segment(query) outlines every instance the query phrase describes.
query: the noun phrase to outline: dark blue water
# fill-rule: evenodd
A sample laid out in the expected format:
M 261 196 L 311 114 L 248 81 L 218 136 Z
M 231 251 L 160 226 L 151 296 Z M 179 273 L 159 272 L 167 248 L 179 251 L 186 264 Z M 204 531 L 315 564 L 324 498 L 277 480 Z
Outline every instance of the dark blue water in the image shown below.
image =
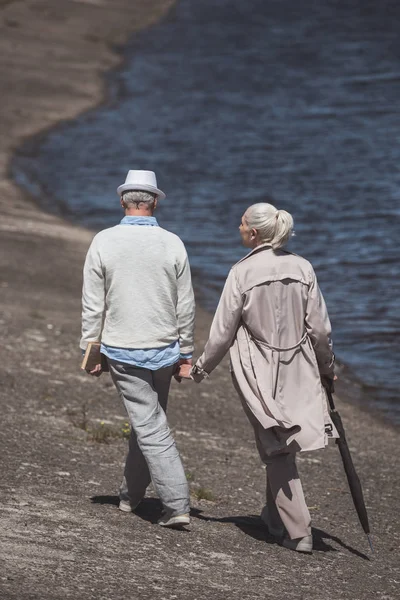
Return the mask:
M 313 262 L 333 321 L 336 354 L 351 368 L 369 396 L 383 413 L 400 422 L 399 389 L 400 324 L 399 319 L 400 269 L 398 241 L 400 230 L 400 3 L 386 0 L 335 1 L 287 0 L 182 0 L 164 22 L 135 36 L 128 48 L 124 68 L 110 79 L 110 98 L 105 106 L 55 130 L 44 139 L 25 146 L 13 164 L 16 180 L 37 192 L 43 205 L 97 230 L 115 223 L 121 217 L 116 189 L 130 168 L 156 170 L 160 188 L 168 194 L 158 211 L 159 222 L 185 239 L 202 302 L 213 310 L 230 265 L 243 256 L 237 229 L 242 214 L 248 205 L 274 197 L 276 206 L 290 211 L 294 215 L 296 234 L 289 247 Z

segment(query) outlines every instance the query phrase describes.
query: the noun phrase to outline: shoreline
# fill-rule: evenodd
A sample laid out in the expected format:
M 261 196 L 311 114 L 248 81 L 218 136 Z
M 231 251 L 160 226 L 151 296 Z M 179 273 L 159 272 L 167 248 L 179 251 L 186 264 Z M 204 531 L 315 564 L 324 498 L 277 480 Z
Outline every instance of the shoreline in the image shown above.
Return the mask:
M 6 177 L 10 156 L 23 141 L 96 105 L 104 88 L 101 71 L 116 67 L 119 58 L 108 49 L 112 39 L 119 44 L 140 27 L 137 17 L 141 9 L 143 27 L 161 17 L 174 3 L 170 1 L 139 2 L 102 0 L 38 0 L 0 5 L 0 49 L 5 57 L 1 73 L 3 85 L 7 87 L 0 125 L 4 131 L 0 144 L 0 325 L 3 332 L 0 397 L 3 425 L 0 447 L 3 477 L 0 483 L 0 520 L 4 534 L 0 548 L 0 595 L 3 600 L 116 600 L 135 591 L 141 599 L 262 600 L 279 595 L 290 600 L 363 600 L 382 593 L 387 600 L 395 599 L 398 579 L 395 553 L 399 545 L 397 496 L 400 485 L 397 465 L 398 429 L 379 422 L 374 415 L 348 402 L 337 400 L 366 497 L 376 552 L 371 558 L 352 506 L 336 446 L 298 458 L 313 519 L 315 551 L 311 558 L 290 552 L 273 543 L 258 518 L 265 494 L 265 471 L 257 456 L 252 433 L 230 383 L 227 361 L 202 385 L 172 383 L 169 417 L 192 489 L 193 522 L 189 533 L 162 530 L 154 524 L 161 510 L 151 491 L 138 515 L 123 515 L 116 510 L 117 492 L 127 442 L 120 437 L 96 444 L 89 434 L 103 422 L 116 430 L 127 418 L 106 375 L 95 381 L 80 372 L 78 351 L 81 273 L 85 251 L 94 233 L 39 210 L 30 197 Z M 207 338 L 211 315 L 199 308 L 196 320 L 196 349 L 202 348 Z M 65 70 L 57 85 L 52 79 L 59 60 Z M 39 62 L 60 42 L 57 59 Z M 96 40 L 80 40 L 85 35 L 96 35 Z M 79 70 L 84 55 L 86 72 Z M 28 84 L 29 100 L 22 93 Z
M 0 119 L 2 138 L 0 145 L 0 212 L 2 216 L 0 230 L 11 228 L 15 217 L 21 209 L 32 224 L 37 223 L 38 230 L 43 231 L 38 222 L 63 226 L 63 219 L 41 210 L 32 194 L 28 199 L 26 192 L 18 188 L 11 175 L 11 164 L 13 157 L 24 143 L 32 143 L 46 135 L 48 131 L 102 104 L 107 98 L 105 75 L 124 61 L 120 49 L 136 31 L 145 29 L 158 22 L 175 5 L 175 0 L 136 0 L 132 2 L 125 0 L 56 0 L 50 3 L 37 0 L 15 1 L 0 3 L 0 30 L 2 34 L 0 48 L 4 64 L 1 74 L 3 78 L 3 103 Z M 23 44 L 16 43 L 25 34 L 28 38 L 25 45 L 31 46 L 32 55 L 27 58 Z M 45 69 L 37 61 L 46 58 L 46 50 L 50 60 Z M 29 81 L 25 90 L 24 73 L 29 74 Z M 45 26 L 48 39 L 40 41 Z M 71 73 L 71 78 L 66 85 L 67 68 Z M 27 101 L 25 94 L 32 96 L 32 102 Z M 125 14 L 124 20 L 118 14 L 118 10 Z M 51 60 L 52 50 L 57 55 Z M 79 228 L 68 223 L 68 227 Z
M 32 183 L 32 190 L 37 186 L 37 194 L 30 193 L 30 200 L 43 214 L 59 220 L 60 224 L 92 232 L 96 231 L 75 218 L 72 210 L 60 198 L 58 202 L 51 194 L 51 190 L 40 188 L 34 177 L 30 177 L 29 171 L 19 170 L 18 157 L 26 155 L 34 155 L 42 142 L 51 131 L 60 129 L 76 118 L 68 119 L 63 119 L 23 140 L 10 157 L 7 166 L 7 179 L 16 183 L 20 181 L 21 186 L 20 190 L 26 190 L 29 195 L 29 182 Z M 373 399 L 373 393 L 368 392 L 368 387 L 350 367 L 339 359 L 338 362 L 347 374 L 348 391 L 344 386 L 340 386 L 342 395 L 359 407 L 370 412 L 383 422 L 399 428 L 400 422 L 396 413 L 396 405 L 393 401 L 393 417 L 391 413 L 391 408 L 383 396 L 375 403 Z M 123 54 L 122 45 L 119 45 L 117 53 L 116 64 L 107 69 L 104 74 L 98 101 L 90 108 L 78 113 L 77 118 L 82 114 L 95 111 L 108 104 L 110 100 L 114 102 L 124 97 L 117 85 L 114 92 L 110 81 L 115 75 L 116 71 L 120 71 L 128 57 Z M 24 174 L 28 175 L 26 188 L 23 184 Z M 129 34 L 125 41 L 129 44 Z M 393 418 L 397 419 L 397 423 L 392 421 Z

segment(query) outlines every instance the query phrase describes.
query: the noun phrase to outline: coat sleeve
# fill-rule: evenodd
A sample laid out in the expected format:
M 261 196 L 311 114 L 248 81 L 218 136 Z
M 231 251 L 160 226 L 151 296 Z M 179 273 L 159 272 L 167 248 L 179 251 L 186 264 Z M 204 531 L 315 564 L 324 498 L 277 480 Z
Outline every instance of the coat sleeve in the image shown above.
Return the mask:
M 229 274 L 224 287 L 210 330 L 209 338 L 207 342 L 203 353 L 196 363 L 192 376 L 196 380 L 200 380 L 207 374 L 214 370 L 221 361 L 231 346 L 235 336 L 241 319 L 244 299 L 240 290 L 238 284 L 234 269 L 232 269 Z M 196 378 L 196 370 L 200 375 Z
M 334 372 L 334 365 L 335 357 L 332 350 L 331 330 L 331 326 L 325 302 L 317 282 L 316 275 L 312 269 L 311 276 L 311 282 L 309 287 L 306 312 L 305 323 L 307 331 L 312 343 L 321 375 L 333 376 Z
M 101 341 L 101 335 L 103 326 L 105 309 L 105 280 L 100 255 L 97 247 L 96 238 L 94 238 L 87 254 L 84 266 L 83 275 L 82 308 L 82 335 L 80 345 L 82 351 L 86 349 L 88 342 L 93 341 Z
M 177 303 L 176 310 L 179 338 L 180 354 L 191 354 L 194 349 L 194 331 L 195 309 L 195 302 L 192 284 L 190 267 L 188 257 L 185 249 L 183 246 L 182 255 L 177 270 Z

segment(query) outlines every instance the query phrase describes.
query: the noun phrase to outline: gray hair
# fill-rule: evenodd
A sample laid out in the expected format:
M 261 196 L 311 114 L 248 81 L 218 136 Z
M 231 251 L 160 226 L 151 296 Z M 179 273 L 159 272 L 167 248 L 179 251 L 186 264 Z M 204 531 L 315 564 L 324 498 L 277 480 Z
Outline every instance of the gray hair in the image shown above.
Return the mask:
M 148 209 L 150 210 L 154 209 L 155 200 L 157 195 L 149 192 L 136 190 L 130 190 L 122 194 L 122 199 L 125 205 L 135 205 L 137 209 L 141 203 L 145 203 Z
M 293 234 L 293 229 L 294 223 L 291 214 L 284 210 L 278 210 L 273 205 L 266 203 L 256 203 L 247 209 L 244 216 L 247 224 L 251 229 L 255 229 L 259 236 L 261 243 L 270 243 L 273 249 L 279 249 L 285 245 Z

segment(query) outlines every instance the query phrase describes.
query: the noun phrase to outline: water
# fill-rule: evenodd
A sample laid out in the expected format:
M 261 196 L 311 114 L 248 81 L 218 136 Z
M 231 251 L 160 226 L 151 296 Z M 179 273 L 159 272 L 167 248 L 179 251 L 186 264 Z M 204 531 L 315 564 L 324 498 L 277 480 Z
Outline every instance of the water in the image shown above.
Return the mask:
M 237 0 L 182 0 L 164 22 L 136 36 L 129 46 L 123 70 L 110 77 L 110 97 L 105 106 L 55 130 L 39 142 L 25 145 L 14 162 L 13 171 L 18 181 L 40 195 L 40 202 L 50 210 L 57 210 L 73 220 L 98 229 L 114 224 L 121 217 L 115 190 L 131 167 L 156 170 L 159 186 L 168 194 L 156 215 L 163 226 L 176 232 L 186 243 L 199 292 L 206 307 L 214 309 L 229 267 L 243 255 L 237 229 L 246 206 L 273 196 L 276 205 L 294 214 L 296 234 L 289 248 L 313 262 L 333 323 L 336 354 L 351 368 L 381 412 L 400 423 L 399 325 L 400 269 L 398 242 L 400 215 L 400 37 L 398 33 L 400 5 L 393 0 L 369 1 L 253 0 L 247 3 Z

